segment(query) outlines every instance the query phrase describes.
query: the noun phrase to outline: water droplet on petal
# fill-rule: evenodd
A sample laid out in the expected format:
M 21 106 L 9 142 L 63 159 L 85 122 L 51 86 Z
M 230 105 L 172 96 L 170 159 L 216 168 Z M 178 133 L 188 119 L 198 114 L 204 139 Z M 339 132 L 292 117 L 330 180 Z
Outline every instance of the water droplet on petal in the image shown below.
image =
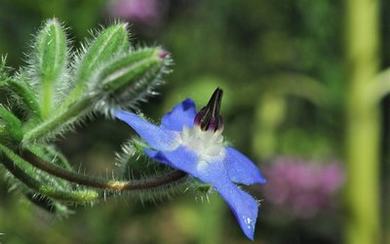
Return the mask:
M 245 216 L 243 216 L 244 223 L 247 225 L 247 228 L 253 230 L 255 227 L 255 220 L 249 217 Z

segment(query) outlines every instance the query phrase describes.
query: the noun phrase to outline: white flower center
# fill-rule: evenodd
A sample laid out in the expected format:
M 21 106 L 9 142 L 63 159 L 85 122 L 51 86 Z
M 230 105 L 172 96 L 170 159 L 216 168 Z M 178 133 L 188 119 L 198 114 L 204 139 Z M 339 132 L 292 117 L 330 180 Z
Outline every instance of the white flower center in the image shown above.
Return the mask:
M 200 161 L 204 161 L 209 162 L 213 160 L 217 160 L 223 158 L 225 155 L 225 149 L 223 144 L 223 140 L 222 131 L 202 131 L 199 126 L 195 126 L 191 128 L 184 127 L 180 135 L 181 144 L 185 146 L 191 150 L 197 153 Z

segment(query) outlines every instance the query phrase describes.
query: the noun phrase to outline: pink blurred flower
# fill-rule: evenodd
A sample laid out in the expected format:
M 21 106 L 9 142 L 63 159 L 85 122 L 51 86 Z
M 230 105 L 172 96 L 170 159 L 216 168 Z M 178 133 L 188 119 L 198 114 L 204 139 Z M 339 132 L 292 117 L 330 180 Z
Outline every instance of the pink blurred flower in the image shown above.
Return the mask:
M 265 200 L 269 202 L 274 206 L 284 210 L 296 217 L 301 218 L 309 218 L 314 216 L 321 210 L 328 208 L 332 205 L 333 198 L 344 182 L 344 173 L 342 168 L 339 163 L 333 162 L 326 164 L 319 162 L 306 161 L 294 158 L 286 157 L 279 157 L 269 166 L 264 168 L 264 174 L 268 181 L 264 188 Z
M 155 25 L 160 21 L 162 13 L 162 8 L 161 1 L 155 0 L 115 0 L 112 4 L 109 9 L 110 15 L 114 17 L 118 17 L 133 22 L 135 22 L 147 25 Z

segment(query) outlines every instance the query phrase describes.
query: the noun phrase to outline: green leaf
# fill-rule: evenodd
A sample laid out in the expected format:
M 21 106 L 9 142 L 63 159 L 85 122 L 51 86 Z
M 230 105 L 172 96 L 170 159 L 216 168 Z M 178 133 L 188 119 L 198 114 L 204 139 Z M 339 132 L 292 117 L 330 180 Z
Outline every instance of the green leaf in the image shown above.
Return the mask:
M 114 92 L 124 88 L 140 80 L 143 76 L 148 75 L 152 76 L 156 74 L 161 68 L 165 60 L 160 57 L 160 53 L 163 52 L 160 48 L 143 48 L 145 49 L 138 50 L 134 52 L 129 52 L 122 56 L 113 60 L 104 66 L 101 71 L 98 79 L 104 91 L 109 92 Z
M 47 118 L 55 107 L 57 96 L 59 92 L 59 84 L 64 81 L 68 57 L 67 48 L 66 35 L 64 29 L 56 19 L 50 19 L 45 24 L 41 31 L 38 34 L 36 38 L 35 49 L 34 51 L 36 56 L 32 68 L 37 80 L 39 87 L 39 94 L 40 98 L 39 102 L 41 110 L 41 114 L 43 118 Z

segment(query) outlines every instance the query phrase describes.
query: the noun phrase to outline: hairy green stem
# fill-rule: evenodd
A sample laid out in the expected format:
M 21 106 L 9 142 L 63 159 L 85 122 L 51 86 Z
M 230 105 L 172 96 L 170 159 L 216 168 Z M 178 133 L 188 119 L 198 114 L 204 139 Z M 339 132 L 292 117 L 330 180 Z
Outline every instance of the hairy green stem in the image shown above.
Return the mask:
M 1 162 L 5 167 L 13 176 L 19 180 L 29 188 L 43 195 L 57 200 L 69 202 L 84 203 L 89 203 L 99 199 L 99 193 L 95 191 L 88 190 L 74 191 L 65 191 L 56 189 L 48 185 L 45 185 L 33 178 L 25 172 L 8 158 L 3 158 Z
M 76 117 L 80 115 L 83 111 L 89 107 L 90 103 L 89 99 L 85 99 L 80 102 L 70 105 L 68 109 L 64 112 L 57 115 L 55 115 L 48 120 L 42 123 L 38 126 L 31 130 L 26 133 L 23 139 L 23 143 L 33 142 L 48 134 L 57 128 L 59 125 L 72 120 L 72 118 L 76 119 Z
M 184 178 L 187 174 L 181 171 L 176 170 L 161 176 L 153 177 L 149 179 L 137 180 L 126 181 L 108 180 L 92 177 L 84 175 L 64 169 L 56 165 L 48 163 L 38 157 L 28 150 L 23 150 L 20 154 L 23 159 L 35 167 L 57 177 L 61 178 L 70 182 L 89 187 L 97 188 L 107 190 L 118 191 L 122 191 L 141 190 L 154 188 L 169 184 L 180 180 Z
M 346 206 L 348 213 L 345 224 L 345 243 L 354 244 L 381 243 L 380 238 L 379 188 L 379 157 L 380 149 L 379 145 L 380 139 L 380 112 L 374 98 L 368 90 L 376 80 L 376 76 L 379 62 L 378 57 L 379 30 L 378 23 L 378 8 L 379 0 L 346 0 L 346 67 L 349 80 L 346 93 L 346 125 L 346 164 L 347 179 L 345 191 Z

